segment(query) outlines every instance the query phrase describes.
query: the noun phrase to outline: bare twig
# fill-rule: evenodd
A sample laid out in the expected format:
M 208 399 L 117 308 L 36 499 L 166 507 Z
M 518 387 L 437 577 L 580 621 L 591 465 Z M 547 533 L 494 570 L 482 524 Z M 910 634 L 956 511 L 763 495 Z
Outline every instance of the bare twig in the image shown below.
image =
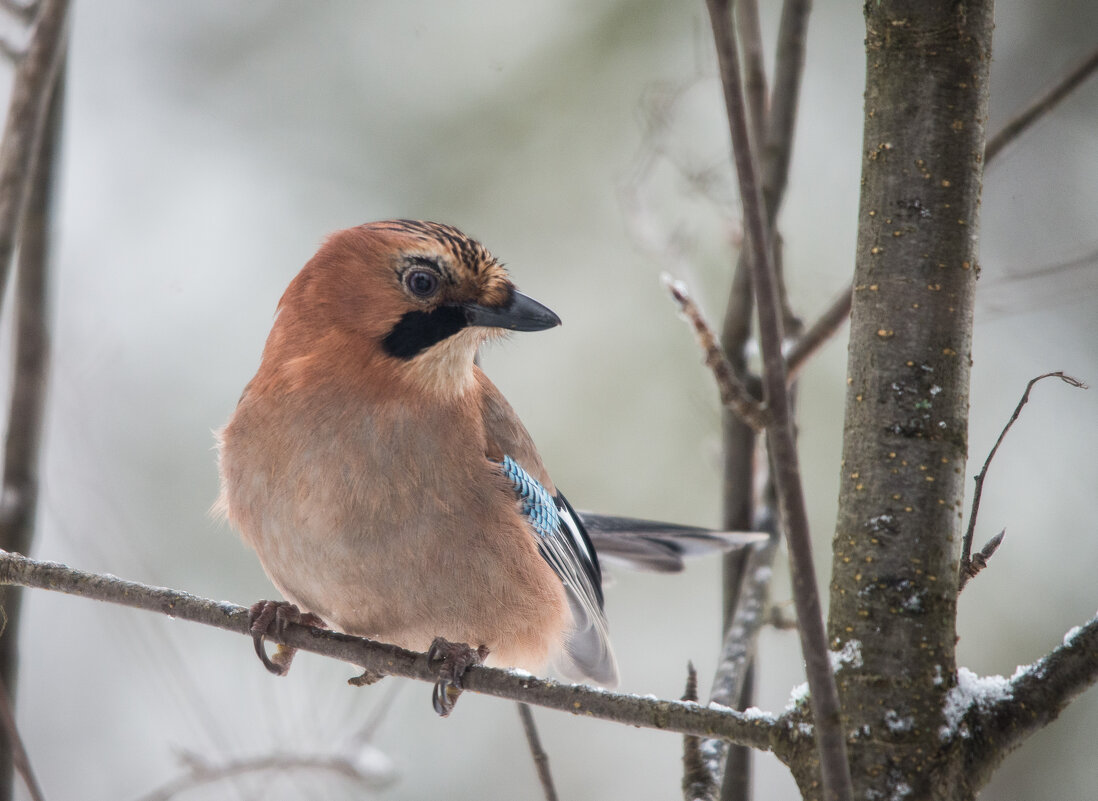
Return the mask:
M 1045 92 L 1036 98 L 1021 112 L 1009 121 L 994 135 L 989 138 L 985 146 L 985 163 L 992 159 L 1036 122 L 1051 111 L 1060 102 L 1098 69 L 1098 48 L 1078 63 Z
M 293 752 L 270 754 L 259 757 L 230 760 L 219 764 L 209 762 L 194 755 L 187 755 L 185 760 L 188 770 L 182 775 L 140 797 L 139 801 L 168 801 L 198 788 L 243 775 L 266 773 L 286 773 L 304 771 L 339 776 L 353 781 L 369 789 L 380 789 L 392 783 L 395 777 L 390 773 L 377 774 L 352 756 L 338 755 L 310 755 Z
M 708 770 L 706 755 L 702 751 L 702 739 L 692 735 L 686 735 L 683 744 L 683 775 L 682 786 L 684 801 L 717 801 L 719 794 L 719 773 Z M 688 702 L 698 701 L 697 680 L 697 673 L 693 663 L 688 662 L 688 676 L 682 700 Z
M 852 296 L 852 291 L 848 287 L 840 293 L 814 323 L 797 338 L 786 354 L 786 362 L 789 382 L 793 380 L 811 357 L 834 335 L 850 315 Z
M 528 704 L 519 702 L 517 706 L 527 741 L 546 801 L 557 801 L 557 795 L 549 766 L 548 756 L 543 748 L 531 708 Z
M 1008 144 L 1019 136 L 1090 76 L 1098 67 L 1098 49 L 1071 70 L 1047 92 L 1033 101 L 1030 106 L 1012 120 L 998 133 L 988 139 L 985 148 L 985 168 L 1001 153 Z M 788 354 L 789 372 L 795 373 L 825 340 L 834 334 L 844 321 L 849 317 L 852 301 L 852 294 L 844 289 L 816 322 L 811 325 L 794 345 Z M 1087 256 L 1082 259 L 1047 268 L 1048 272 L 1090 263 L 1094 256 Z M 1042 270 L 1033 274 L 1044 274 Z
M 51 89 L 64 49 L 64 36 L 69 0 L 42 0 L 37 22 L 25 55 L 18 63 L 0 149 L 0 298 L 4 295 L 11 260 L 21 227 L 28 194 L 29 179 L 43 133 Z
M 807 514 L 800 476 L 782 346 L 780 306 L 768 241 L 768 229 L 756 161 L 748 128 L 736 42 L 733 34 L 728 0 L 706 0 L 717 51 L 749 245 L 763 359 L 765 395 L 772 416 L 767 431 L 782 520 L 790 550 L 794 597 L 797 606 L 800 634 L 816 727 L 824 798 L 830 801 L 847 801 L 853 796 L 844 735 L 841 728 L 839 699 L 830 663 L 826 634 L 812 557 Z
M 731 621 L 727 628 L 710 696 L 710 702 L 733 708 L 737 708 L 754 661 L 758 632 L 768 622 L 765 613 L 772 573 L 771 566 L 777 548 L 774 540 L 769 544 L 751 549 L 745 562 L 738 601 Z M 729 748 L 727 743 L 710 739 L 700 744 L 699 751 L 703 760 L 698 770 L 697 786 L 708 784 L 718 786 Z
M 33 801 L 44 801 L 45 796 L 37 780 L 32 768 L 29 757 L 17 726 L 13 705 L 6 686 L 0 681 L 0 726 L 8 743 L 14 768 L 22 778 Z
M 477 666 L 469 668 L 462 678 L 465 690 L 635 726 L 725 739 L 765 750 L 771 749 L 775 722 L 749 719 L 730 710 L 711 709 L 694 704 L 613 693 L 581 685 L 573 685 L 537 678 L 519 671 Z M 15 554 L 0 552 L 0 583 L 40 588 L 157 612 L 251 637 L 247 607 L 205 599 L 184 592 L 127 581 L 111 576 L 80 571 L 61 564 L 37 561 Z M 344 661 L 375 672 L 435 683 L 439 676 L 425 654 L 329 630 L 290 623 L 282 634 L 271 634 L 269 640 Z
M 756 431 L 762 431 L 767 425 L 768 417 L 765 407 L 760 404 L 737 376 L 734 369 L 726 357 L 715 335 L 683 283 L 665 278 L 665 285 L 692 325 L 705 355 L 705 362 L 714 374 L 722 403 Z
M 1015 271 L 1008 269 L 1003 270 L 1001 276 L 997 276 L 1000 280 L 1011 281 L 1025 281 L 1040 277 L 1045 277 L 1084 268 L 1089 269 L 1093 267 L 1098 260 L 1098 247 L 1081 255 L 1061 261 L 1032 268 L 1025 268 Z
M 763 193 L 769 225 L 774 226 L 786 186 L 792 153 L 797 111 L 804 66 L 808 19 L 811 9 L 811 0 L 786 0 L 783 5 L 777 45 L 775 77 L 765 140 L 757 140 L 762 149 L 761 160 L 763 167 Z
M 975 489 L 967 528 L 963 537 L 958 592 L 962 590 L 973 575 L 971 551 L 975 528 L 981 500 L 983 485 L 991 462 L 1008 432 L 1020 415 L 1023 408 L 1029 400 L 1030 393 L 1034 385 L 1044 379 L 1054 377 L 1073 387 L 1087 389 L 1086 385 L 1077 379 L 1060 371 L 1056 371 L 1037 376 L 1029 381 L 1023 394 L 984 462 L 982 468 L 975 478 Z M 999 546 L 996 542 L 987 555 L 988 557 Z
M 760 18 L 757 0 L 736 0 L 735 11 L 737 18 L 737 29 L 742 45 L 744 65 L 745 94 L 749 111 L 751 116 L 752 130 L 757 142 L 763 141 L 767 125 L 768 112 L 767 93 L 767 79 L 765 67 Z
M 39 2 L 20 3 L 15 0 L 0 0 L 0 7 L 24 24 L 29 24 L 33 21 L 35 13 L 39 5 Z

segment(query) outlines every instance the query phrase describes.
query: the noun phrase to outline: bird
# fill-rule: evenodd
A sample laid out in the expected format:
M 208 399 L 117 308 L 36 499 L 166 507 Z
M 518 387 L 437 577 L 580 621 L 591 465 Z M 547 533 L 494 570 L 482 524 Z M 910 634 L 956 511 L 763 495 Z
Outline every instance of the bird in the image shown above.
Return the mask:
M 555 312 L 517 289 L 503 265 L 482 245 L 448 224 L 386 219 L 332 233 L 283 293 L 257 370 L 217 439 L 221 492 L 216 505 L 255 553 L 285 602 L 262 601 L 251 608 L 256 651 L 272 673 L 286 672 L 292 648 L 267 658 L 262 639 L 288 620 L 306 622 L 436 655 L 453 668 L 441 674 L 433 696 L 436 710 L 446 715 L 460 690 L 460 673 L 477 662 L 540 673 L 550 668 L 566 678 L 613 688 L 620 678 L 605 616 L 601 568 L 596 544 L 631 564 L 662 571 L 681 569 L 681 557 L 699 549 L 737 547 L 751 540 L 689 527 L 578 513 L 554 484 L 530 435 L 506 399 L 476 362 L 484 342 L 514 332 L 535 332 L 561 325 Z M 532 378 L 550 387 L 560 379 L 535 368 Z

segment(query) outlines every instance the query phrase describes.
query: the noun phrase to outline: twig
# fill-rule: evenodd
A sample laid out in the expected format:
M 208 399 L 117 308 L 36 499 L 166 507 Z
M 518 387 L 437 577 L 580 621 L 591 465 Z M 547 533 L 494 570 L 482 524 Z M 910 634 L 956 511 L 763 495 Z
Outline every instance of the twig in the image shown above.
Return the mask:
M 33 21 L 34 16 L 40 2 L 19 3 L 14 0 L 1 0 L 0 7 L 24 24 L 28 24 Z
M 1098 49 L 1069 72 L 1045 94 L 1033 101 L 1029 107 L 1012 120 L 998 133 L 987 140 L 984 153 L 985 168 L 1013 141 L 1077 87 L 1098 68 Z M 833 302 L 817 321 L 811 325 L 790 350 L 787 357 L 790 372 L 794 374 L 825 340 L 833 335 L 849 315 L 852 302 L 852 294 L 844 290 Z M 1091 262 L 1092 257 L 1088 256 L 1076 262 L 1068 262 L 1064 267 L 1070 267 Z M 1033 274 L 1044 274 L 1042 270 Z
M 546 801 L 557 801 L 557 795 L 549 766 L 548 754 L 543 749 L 538 731 L 531 708 L 527 703 L 518 702 L 517 706 L 530 751 L 533 759 Z
M 25 55 L 18 63 L 0 149 L 0 298 L 4 295 L 11 261 L 26 207 L 29 179 L 43 133 L 51 88 L 64 50 L 64 36 L 69 0 L 42 0 L 37 22 Z
M 705 362 L 714 374 L 722 403 L 736 414 L 755 431 L 763 431 L 769 419 L 765 407 L 759 403 L 737 376 L 734 369 L 721 348 L 715 335 L 683 283 L 665 278 L 665 285 L 692 325 L 705 355 Z
M 1003 275 L 997 278 L 1006 281 L 1025 281 L 1040 277 L 1045 277 L 1082 268 L 1091 269 L 1098 260 L 1098 247 L 1082 255 L 1034 268 L 1026 268 L 1016 271 L 1008 269 L 1003 269 Z
M 580 715 L 647 728 L 721 738 L 769 751 L 775 730 L 774 722 L 749 719 L 733 711 L 712 709 L 697 705 L 609 692 L 594 688 L 541 679 L 520 671 L 474 666 L 463 675 L 463 689 Z M 116 577 L 77 570 L 61 564 L 32 560 L 17 554 L 0 552 L 0 584 L 19 584 L 105 601 L 200 623 L 251 637 L 247 608 L 229 603 L 204 599 L 185 592 L 123 580 Z M 303 650 L 338 659 L 378 673 L 436 683 L 438 676 L 425 654 L 329 630 L 290 624 L 281 635 L 273 634 L 267 639 Z
M 985 146 L 985 163 L 989 161 L 1017 138 L 1036 122 L 1048 113 L 1069 94 L 1086 80 L 1098 67 L 1098 48 L 1087 56 L 1044 93 L 1033 100 L 1025 109 L 1010 120 L 994 135 L 989 138 Z
M 737 29 L 742 45 L 745 79 L 745 94 L 751 117 L 753 134 L 758 142 L 763 141 L 767 126 L 768 115 L 767 92 L 767 79 L 765 70 L 760 18 L 757 0 L 737 0 L 735 7 L 738 22 Z
M 797 112 L 805 58 L 808 19 L 811 9 L 811 0 L 786 0 L 783 5 L 777 44 L 775 77 L 765 140 L 759 140 L 759 146 L 763 148 L 761 158 L 764 171 L 762 189 L 769 225 L 773 227 L 784 195 L 792 153 Z
M 852 291 L 848 288 L 843 290 L 813 324 L 799 336 L 786 353 L 787 380 L 792 381 L 808 361 L 837 331 L 850 315 L 852 299 Z
M 777 551 L 776 542 L 772 540 L 770 544 L 751 549 L 745 562 L 738 601 L 731 621 L 727 628 L 710 695 L 710 702 L 736 708 L 742 695 L 756 652 L 758 632 L 768 621 L 765 613 L 772 573 L 771 564 Z M 718 786 L 729 746 L 723 742 L 710 740 L 700 744 L 699 751 L 703 756 L 703 762 L 699 769 L 699 776 L 708 776 L 708 783 Z
M 243 775 L 263 773 L 287 773 L 293 771 L 309 771 L 331 774 L 353 780 L 368 788 L 379 789 L 391 784 L 394 778 L 391 774 L 374 775 L 351 756 L 337 755 L 333 756 L 300 754 L 295 752 L 265 755 L 260 757 L 231 760 L 221 764 L 211 764 L 190 754 L 186 759 L 188 769 L 186 773 L 141 796 L 137 801 L 167 801 L 198 788 Z
M 702 751 L 702 739 L 688 734 L 683 741 L 683 775 L 682 786 L 684 801 L 717 801 L 719 793 L 719 773 L 709 770 L 706 757 Z M 697 672 L 692 662 L 688 662 L 688 676 L 682 700 L 688 702 L 698 701 L 697 680 Z
M 1077 379 L 1060 371 L 1056 371 L 1037 376 L 1029 381 L 1022 396 L 989 453 L 980 471 L 975 478 L 975 489 L 967 528 L 963 537 L 958 592 L 962 590 L 973 575 L 971 551 L 975 528 L 981 500 L 983 485 L 991 462 L 1008 432 L 1020 415 L 1023 408 L 1029 400 L 1030 393 L 1034 385 L 1043 379 L 1054 377 L 1073 387 L 1087 389 L 1086 385 Z M 999 546 L 997 542 L 987 555 L 988 557 Z
M 0 681 L 0 723 L 9 746 L 14 768 L 23 779 L 33 801 L 44 801 L 45 797 L 33 771 L 28 754 L 18 729 L 12 702 L 6 686 Z
M 757 167 L 746 118 L 736 41 L 730 26 L 729 0 L 706 0 L 717 51 L 749 246 L 763 358 L 765 395 L 772 417 L 767 432 L 782 520 L 789 546 L 794 598 L 798 610 L 799 630 L 816 726 L 824 798 L 830 801 L 850 801 L 853 792 L 840 717 L 839 698 L 830 664 L 828 646 L 812 557 L 807 514 L 800 476 L 782 348 L 780 306 L 768 241 L 768 231 Z

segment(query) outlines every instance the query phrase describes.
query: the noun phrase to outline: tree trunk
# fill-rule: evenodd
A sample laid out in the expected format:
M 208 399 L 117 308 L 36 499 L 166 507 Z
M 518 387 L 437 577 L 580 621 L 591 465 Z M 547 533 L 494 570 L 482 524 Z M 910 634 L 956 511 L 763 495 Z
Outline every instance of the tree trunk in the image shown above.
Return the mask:
M 967 448 L 967 423 L 978 222 L 987 111 L 993 4 L 990 0 L 876 0 L 866 4 L 867 78 L 861 198 L 849 354 L 840 503 L 834 542 L 829 631 L 832 647 L 847 656 L 837 676 L 856 798 L 889 797 L 906 785 L 905 799 L 968 798 L 957 750 L 944 752 L 939 738 L 945 694 L 955 685 L 955 611 Z

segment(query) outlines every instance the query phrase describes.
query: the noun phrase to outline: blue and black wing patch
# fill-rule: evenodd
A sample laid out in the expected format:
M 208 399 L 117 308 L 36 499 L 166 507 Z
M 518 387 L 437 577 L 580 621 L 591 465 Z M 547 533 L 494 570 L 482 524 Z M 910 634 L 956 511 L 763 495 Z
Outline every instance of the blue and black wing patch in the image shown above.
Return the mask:
M 574 625 L 566 643 L 567 654 L 571 663 L 557 666 L 568 678 L 588 678 L 607 686 L 614 686 L 618 678 L 616 662 L 610 646 L 607 624 L 604 615 L 600 568 L 597 555 L 578 515 L 561 493 L 552 495 L 509 456 L 504 456 L 501 469 L 514 488 L 521 510 L 537 537 L 539 552 L 561 580 L 566 590 Z

